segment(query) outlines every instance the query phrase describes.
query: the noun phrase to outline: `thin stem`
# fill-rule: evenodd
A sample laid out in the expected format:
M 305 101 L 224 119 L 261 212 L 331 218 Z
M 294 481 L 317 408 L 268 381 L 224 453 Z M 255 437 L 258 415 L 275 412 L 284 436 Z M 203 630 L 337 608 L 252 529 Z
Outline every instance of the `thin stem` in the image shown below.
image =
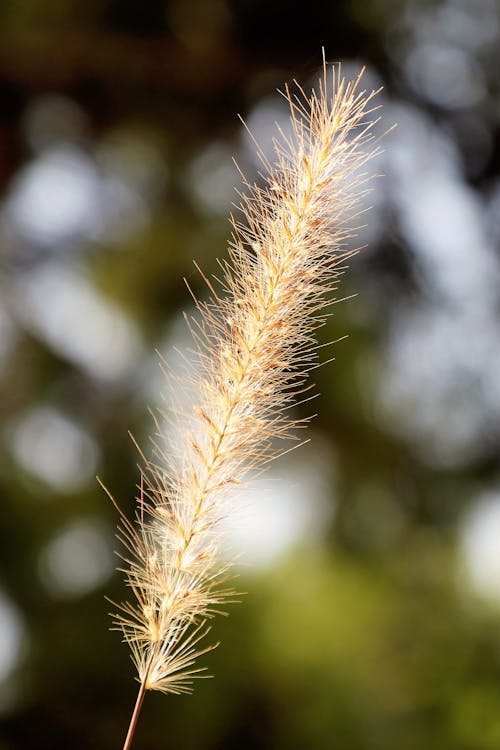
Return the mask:
M 144 679 L 140 686 L 133 712 L 130 722 L 126 738 L 123 746 L 123 750 L 130 750 L 133 738 L 140 713 L 145 695 L 146 691 L 146 679 Z

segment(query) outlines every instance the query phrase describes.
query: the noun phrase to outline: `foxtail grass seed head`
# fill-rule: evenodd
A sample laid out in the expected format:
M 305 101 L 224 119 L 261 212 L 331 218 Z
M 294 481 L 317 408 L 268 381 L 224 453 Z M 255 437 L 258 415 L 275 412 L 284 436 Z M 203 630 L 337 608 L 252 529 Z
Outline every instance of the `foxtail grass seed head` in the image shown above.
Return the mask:
M 282 92 L 290 110 L 292 128 L 290 137 L 278 129 L 272 163 L 259 151 L 265 173 L 260 186 L 244 180 L 239 218 L 232 218 L 233 233 L 227 258 L 220 263 L 220 279 L 207 281 L 210 296 L 207 302 L 196 301 L 197 314 L 188 320 L 198 363 L 172 390 L 190 379 L 190 403 L 187 408 L 180 398 L 177 417 L 180 427 L 174 443 L 165 431 L 161 414 L 156 414 L 153 459 L 142 454 L 138 502 L 133 523 L 122 515 L 119 535 L 123 546 L 123 570 L 133 600 L 116 606 L 115 625 L 129 644 L 142 689 L 175 693 L 190 692 L 193 678 L 204 675 L 197 658 L 214 646 L 203 646 L 208 620 L 235 595 L 226 585 L 228 566 L 219 560 L 220 520 L 230 512 L 229 501 L 233 489 L 283 451 L 281 439 L 297 439 L 297 429 L 305 424 L 288 410 L 304 390 L 308 372 L 318 364 L 315 331 L 323 324 L 348 252 L 347 241 L 355 233 L 357 216 L 370 176 L 363 168 L 376 153 L 373 131 L 376 92 L 361 91 L 361 75 L 349 83 L 341 77 L 340 67 L 330 69 L 326 64 L 317 88 L 308 96 L 297 83 Z M 167 380 L 173 381 L 165 366 Z

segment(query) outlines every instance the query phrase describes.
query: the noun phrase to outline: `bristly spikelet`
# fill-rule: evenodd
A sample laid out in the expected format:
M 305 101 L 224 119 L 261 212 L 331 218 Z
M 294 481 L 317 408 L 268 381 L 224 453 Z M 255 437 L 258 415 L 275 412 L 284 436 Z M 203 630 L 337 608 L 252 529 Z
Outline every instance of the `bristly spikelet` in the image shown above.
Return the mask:
M 276 438 L 292 438 L 299 424 L 287 411 L 316 360 L 315 330 L 324 323 L 324 308 L 331 304 L 342 261 L 346 258 L 345 242 L 355 229 L 353 221 L 368 178 L 361 168 L 374 154 L 371 115 L 374 94 L 358 90 L 361 76 L 348 84 L 332 69 L 333 94 L 328 92 L 326 64 L 322 81 L 309 98 L 296 83 L 294 94 L 287 87 L 283 95 L 289 104 L 293 135 L 288 138 L 281 131 L 275 145 L 275 164 L 270 164 L 261 156 L 267 174 L 261 186 L 246 183 L 242 203 L 243 221 L 233 220 L 233 236 L 228 259 L 221 264 L 220 296 L 209 281 L 210 301 L 196 302 L 198 313 L 189 323 L 200 364 L 191 384 L 191 406 L 179 415 L 182 429 L 174 447 L 162 432 L 158 418 L 154 460 L 142 456 L 141 490 L 134 524 L 122 518 L 121 538 L 125 546 L 125 576 L 136 600 L 121 605 L 114 619 L 131 649 L 143 692 L 147 689 L 178 693 L 190 691 L 191 677 L 199 675 L 196 658 L 207 650 L 198 645 L 207 631 L 205 623 L 232 594 L 221 586 L 226 572 L 218 559 L 218 523 L 227 510 L 227 497 L 236 484 L 277 454 Z

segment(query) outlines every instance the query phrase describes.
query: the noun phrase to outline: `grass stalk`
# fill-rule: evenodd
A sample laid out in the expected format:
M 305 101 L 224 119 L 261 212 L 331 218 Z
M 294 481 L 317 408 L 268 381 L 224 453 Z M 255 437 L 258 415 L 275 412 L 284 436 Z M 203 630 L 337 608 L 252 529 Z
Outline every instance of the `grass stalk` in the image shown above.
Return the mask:
M 171 693 L 191 692 L 193 678 L 205 676 L 197 660 L 214 646 L 199 645 L 210 629 L 206 624 L 235 594 L 225 583 L 229 566 L 220 562 L 221 520 L 230 513 L 234 489 L 246 481 L 249 473 L 261 471 L 268 461 L 286 452 L 280 440 L 298 440 L 298 431 L 310 420 L 294 418 L 289 409 L 306 389 L 307 375 L 318 365 L 316 331 L 325 324 L 346 259 L 352 255 L 347 242 L 355 235 L 361 203 L 371 176 L 364 167 L 377 152 L 372 131 L 375 93 L 360 90 L 362 75 L 347 83 L 338 69 L 325 67 L 317 88 L 308 96 L 298 84 L 282 93 L 289 106 L 292 134 L 288 136 L 278 129 L 273 163 L 259 150 L 264 170 L 264 183 L 258 186 L 245 180 L 241 201 L 241 219 L 232 218 L 233 235 L 227 259 L 220 262 L 221 278 L 207 279 L 200 270 L 211 295 L 206 303 L 195 298 L 196 314 L 187 320 L 196 351 L 197 363 L 175 378 L 165 369 L 173 400 L 171 413 L 181 427 L 173 439 L 164 428 L 164 412 L 154 412 L 153 456 L 149 459 L 139 447 L 141 461 L 138 503 L 134 521 L 121 514 L 120 538 L 123 544 L 123 570 L 134 599 L 115 606 L 115 624 L 130 647 L 141 683 L 123 750 L 129 750 L 147 689 Z M 174 399 L 186 387 L 190 399 Z
M 140 685 L 127 733 L 123 747 L 123 750 L 130 750 L 134 736 L 137 724 L 142 707 L 147 688 L 146 687 L 146 682 L 144 679 Z

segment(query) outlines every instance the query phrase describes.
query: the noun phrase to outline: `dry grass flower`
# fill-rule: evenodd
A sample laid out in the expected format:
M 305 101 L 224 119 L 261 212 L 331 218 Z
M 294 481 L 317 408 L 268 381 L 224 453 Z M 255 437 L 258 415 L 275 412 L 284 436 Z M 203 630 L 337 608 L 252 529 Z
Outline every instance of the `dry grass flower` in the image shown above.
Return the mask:
M 369 176 L 362 168 L 375 153 L 372 116 L 374 94 L 360 90 L 361 73 L 354 81 L 345 82 L 338 67 L 330 70 L 325 63 L 323 76 L 310 96 L 296 83 L 282 93 L 290 108 L 292 136 L 279 131 L 272 165 L 260 152 L 265 172 L 261 186 L 244 182 L 241 220 L 232 219 L 233 235 L 228 258 L 220 263 L 221 278 L 208 284 L 211 296 L 207 302 L 196 301 L 197 313 L 189 322 L 199 365 L 192 377 L 190 406 L 176 416 L 182 426 L 173 446 L 157 415 L 154 458 L 148 459 L 141 453 L 141 484 L 134 523 L 122 516 L 121 533 L 126 580 L 134 599 L 118 607 L 114 620 L 131 649 L 141 688 L 125 745 L 128 749 L 146 690 L 180 693 L 190 691 L 193 677 L 201 676 L 197 658 L 208 650 L 201 642 L 208 631 L 205 623 L 234 594 L 223 586 L 228 568 L 218 558 L 221 517 L 227 512 L 229 493 L 251 473 L 282 452 L 280 438 L 297 440 L 297 428 L 304 425 L 290 414 L 289 407 L 303 391 L 308 372 L 317 365 L 315 330 L 322 325 L 347 254 L 346 241 L 355 232 L 361 197 L 366 193 Z

